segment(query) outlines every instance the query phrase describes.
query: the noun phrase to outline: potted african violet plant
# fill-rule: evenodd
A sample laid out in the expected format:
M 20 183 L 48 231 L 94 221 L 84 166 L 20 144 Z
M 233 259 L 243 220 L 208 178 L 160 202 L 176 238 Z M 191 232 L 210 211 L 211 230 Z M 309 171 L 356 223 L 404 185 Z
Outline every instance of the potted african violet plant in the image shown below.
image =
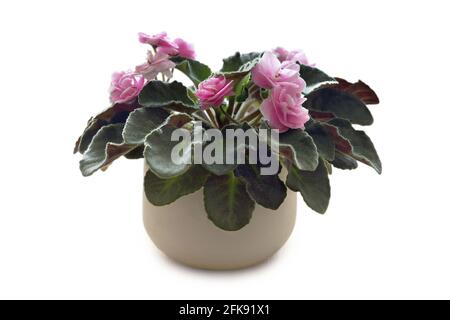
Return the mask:
M 367 126 L 374 122 L 367 105 L 380 103 L 372 88 L 361 81 L 354 83 L 328 75 L 310 63 L 302 50 L 288 51 L 282 48 L 245 54 L 238 53 L 223 60 L 223 67 L 218 73 L 196 60 L 194 48 L 182 39 L 170 40 L 166 33 L 151 36 L 141 33 L 138 40 L 148 46 L 147 61 L 133 70 L 113 74 L 110 92 L 111 107 L 90 119 L 75 147 L 75 152 L 81 153 L 80 170 L 85 177 L 99 170 L 106 170 L 112 162 L 122 156 L 129 159 L 145 158 L 144 187 L 144 222 L 146 230 L 158 248 L 175 260 L 194 267 L 210 269 L 233 269 L 247 267 L 264 261 L 280 249 L 289 237 L 295 224 L 298 192 L 310 208 L 324 214 L 328 207 L 330 196 L 329 176 L 334 168 L 349 170 L 357 168 L 359 162 L 370 166 L 380 174 L 382 170 L 381 162 L 370 139 L 363 131 L 355 129 L 353 125 Z M 175 71 L 188 77 L 189 85 L 172 80 Z

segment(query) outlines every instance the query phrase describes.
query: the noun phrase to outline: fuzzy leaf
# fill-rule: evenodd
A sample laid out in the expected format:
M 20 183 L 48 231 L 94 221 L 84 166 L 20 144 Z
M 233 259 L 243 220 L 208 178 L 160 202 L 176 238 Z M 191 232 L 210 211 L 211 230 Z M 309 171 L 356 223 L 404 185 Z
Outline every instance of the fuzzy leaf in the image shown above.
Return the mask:
M 236 51 L 235 55 L 229 57 L 225 59 L 223 59 L 223 66 L 221 70 L 222 73 L 234 72 L 239 71 L 242 66 L 260 57 L 262 53 L 253 52 L 245 54 L 242 54 Z
M 177 64 L 176 68 L 186 75 L 190 79 L 193 81 L 196 86 L 201 82 L 207 79 L 212 75 L 212 71 L 208 66 L 195 60 L 185 59 Z
M 196 165 L 191 167 L 188 171 L 181 175 L 167 179 L 162 179 L 156 175 L 150 170 L 147 171 L 144 181 L 144 188 L 146 196 L 149 202 L 156 206 L 162 206 L 167 205 L 175 201 L 181 197 L 195 192 L 201 189 L 205 182 L 208 176 L 208 172 L 200 166 Z
M 323 113 L 331 113 L 336 117 L 348 120 L 353 124 L 366 125 L 371 125 L 373 122 L 373 118 L 367 106 L 352 94 L 332 88 L 323 88 L 313 92 L 307 96 L 308 100 L 302 105 L 307 109 Z
M 198 110 L 198 106 L 190 99 L 188 93 L 188 89 L 181 83 L 176 81 L 169 83 L 158 81 L 151 81 L 144 87 L 139 96 L 139 102 L 142 106 L 147 107 L 165 107 L 171 109 L 176 109 L 172 106 L 181 106 L 185 108 Z
M 126 155 L 125 153 L 125 158 L 131 160 L 136 160 L 144 158 L 144 145 L 139 145 L 128 153 Z
M 151 132 L 145 139 L 145 145 L 144 156 L 149 167 L 156 175 L 163 179 L 171 178 L 185 173 L 191 166 L 190 160 L 191 158 L 191 146 L 190 141 L 185 141 L 183 157 L 184 162 L 179 164 L 172 161 L 172 152 L 173 148 L 182 142 L 176 141 L 171 141 L 172 133 L 176 130 L 180 130 L 184 132 L 186 136 L 192 136 L 189 130 L 180 127 L 189 122 L 192 118 L 185 114 L 178 114 L 176 115 L 172 115 L 159 127 Z
M 143 144 L 147 135 L 152 131 L 158 127 L 169 117 L 169 113 L 163 109 L 157 108 L 141 108 L 132 112 L 129 116 L 126 122 L 124 127 L 123 134 L 124 142 L 130 144 Z
M 371 89 L 368 85 L 361 81 L 355 83 L 351 83 L 343 79 L 339 78 L 335 78 L 338 82 L 338 84 L 331 86 L 338 90 L 344 91 L 353 95 L 359 99 L 364 103 L 369 105 L 372 104 L 379 104 L 379 99 L 375 92 Z
M 299 169 L 309 171 L 313 171 L 317 168 L 319 155 L 315 144 L 313 140 L 306 131 L 299 129 L 291 129 L 284 133 L 280 134 L 279 139 L 279 144 L 280 154 L 287 158 L 296 165 Z
M 141 107 L 136 100 L 129 103 L 119 103 L 115 104 L 94 117 L 89 120 L 87 126 L 82 134 L 77 141 L 74 149 L 74 153 L 79 152 L 83 154 L 87 149 L 93 138 L 102 127 L 109 124 L 124 123 L 131 111 L 135 110 L 135 109 Z
M 338 83 L 334 78 L 329 76 L 322 71 L 314 67 L 303 65 L 301 64 L 300 75 L 305 81 L 307 85 L 304 91 L 305 94 L 308 94 L 317 89 L 325 85 L 336 84 Z
M 238 178 L 231 172 L 229 175 L 219 176 L 210 175 L 204 186 L 204 196 L 205 208 L 209 219 L 218 227 L 227 231 L 236 231 L 241 229 L 250 222 L 255 206 L 255 202 L 251 199 L 246 190 L 246 184 Z
M 329 161 L 333 160 L 335 156 L 335 144 L 332 137 L 328 134 L 328 130 L 324 127 L 326 126 L 319 122 L 311 121 L 307 124 L 306 129 L 307 133 L 311 136 L 315 144 L 320 155 L 325 159 Z
M 134 145 L 123 144 L 122 133 L 124 125 L 122 124 L 112 124 L 103 127 L 97 132 L 88 148 L 84 154 L 82 159 L 80 162 L 80 169 L 84 177 L 85 176 L 90 176 L 99 169 L 103 169 L 110 165 L 114 160 L 136 148 L 136 146 Z
M 366 135 L 364 131 L 356 130 L 351 126 L 351 123 L 342 119 L 334 119 L 328 122 L 328 123 L 336 128 L 340 136 L 347 140 L 351 146 L 351 152 L 343 152 L 348 153 L 354 158 L 372 167 L 380 174 L 382 173 L 382 164 L 377 153 L 375 148 L 370 138 Z
M 355 160 L 350 156 L 345 154 L 338 151 L 337 151 L 335 155 L 335 159 L 331 162 L 333 166 L 339 169 L 346 170 L 352 170 L 357 168 L 358 164 L 356 160 Z
M 233 124 L 222 128 L 220 137 L 210 137 L 206 131 L 205 134 L 205 142 L 203 147 L 205 152 L 208 148 L 213 147 L 218 150 L 222 149 L 222 153 L 223 157 L 222 162 L 225 162 L 227 149 L 226 146 L 226 142 L 225 138 L 227 129 L 236 129 L 239 127 Z M 237 166 L 237 164 L 215 163 L 208 164 L 204 163 L 201 165 L 210 172 L 214 174 L 219 176 L 228 174 L 234 170 Z M 237 158 L 235 157 L 236 150 L 228 150 L 229 152 L 233 152 L 233 159 Z
M 309 207 L 315 211 L 322 214 L 326 212 L 329 204 L 330 194 L 330 187 L 327 169 L 322 159 L 320 159 L 318 167 L 315 171 L 303 171 L 294 166 L 290 166 L 286 184 L 290 189 L 301 193 L 304 200 Z
M 246 183 L 246 190 L 253 200 L 261 206 L 274 210 L 278 209 L 285 199 L 287 195 L 287 189 L 284 183 L 280 179 L 278 175 L 261 175 L 259 165 L 245 164 L 247 165 L 239 165 L 236 170 L 236 175 L 242 178 Z

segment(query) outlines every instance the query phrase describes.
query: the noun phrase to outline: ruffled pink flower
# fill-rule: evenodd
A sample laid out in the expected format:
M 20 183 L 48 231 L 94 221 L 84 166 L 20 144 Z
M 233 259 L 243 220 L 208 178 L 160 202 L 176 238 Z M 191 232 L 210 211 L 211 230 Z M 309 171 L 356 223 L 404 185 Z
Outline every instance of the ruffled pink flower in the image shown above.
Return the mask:
M 303 89 L 294 84 L 288 83 L 284 83 L 274 87 L 270 94 L 269 98 L 264 100 L 260 107 L 261 112 L 266 120 L 267 120 L 271 128 L 277 129 L 281 132 L 284 132 L 291 128 L 296 129 L 300 128 L 304 129 L 306 122 L 310 119 L 308 110 L 302 107 L 302 105 L 306 100 L 301 93 Z
M 110 98 L 111 102 L 116 103 L 123 103 L 128 102 L 132 100 L 138 96 L 145 84 L 145 79 L 141 76 L 131 72 L 117 72 L 112 75 L 112 81 L 110 89 Z
M 193 46 L 182 39 L 178 38 L 173 41 L 169 38 L 165 32 L 163 32 L 156 35 L 151 36 L 144 33 L 139 33 L 139 41 L 145 44 L 149 44 L 157 48 L 157 51 L 171 56 L 179 56 L 190 59 L 195 59 L 195 52 Z
M 206 109 L 210 107 L 216 107 L 220 106 L 223 102 L 225 97 L 233 94 L 233 81 L 228 80 L 223 76 L 215 76 L 217 77 L 212 77 L 200 83 L 196 92 L 196 95 L 199 99 L 201 103 L 201 108 Z
M 178 55 L 185 58 L 190 59 L 195 59 L 196 55 L 195 51 L 192 45 L 188 43 L 182 39 L 180 38 L 178 38 L 174 40 L 174 42 L 178 47 Z
M 294 62 L 288 61 L 281 63 L 274 53 L 270 52 L 266 52 L 261 59 L 252 70 L 252 78 L 254 83 L 261 88 L 270 89 L 281 83 L 287 82 L 294 83 L 301 86 L 301 82 L 305 82 L 300 78 L 299 72 L 300 66 Z
M 299 63 L 303 65 L 312 66 L 316 65 L 311 63 L 310 63 L 306 55 L 303 50 L 299 50 L 289 51 L 284 48 L 280 47 L 275 48 L 273 52 L 281 62 L 290 61 L 290 62 Z
M 136 72 L 144 76 L 147 80 L 151 80 L 155 79 L 158 74 L 161 73 L 170 79 L 172 76 L 172 69 L 175 68 L 176 64 L 170 60 L 168 55 L 159 51 L 158 50 L 154 56 L 152 52 L 148 52 L 148 61 L 145 63 L 136 67 Z
M 148 44 L 154 46 L 167 46 L 173 43 L 171 41 L 168 37 L 166 32 L 164 32 L 154 35 L 151 36 L 141 32 L 141 33 L 138 34 L 139 38 L 139 41 L 144 44 Z

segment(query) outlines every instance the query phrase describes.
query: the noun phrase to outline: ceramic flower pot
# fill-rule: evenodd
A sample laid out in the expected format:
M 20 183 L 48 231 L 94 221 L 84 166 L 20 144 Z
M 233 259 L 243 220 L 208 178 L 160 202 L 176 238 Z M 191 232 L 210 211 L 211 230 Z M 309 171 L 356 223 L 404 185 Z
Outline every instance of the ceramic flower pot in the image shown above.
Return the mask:
M 256 205 L 252 218 L 249 224 L 239 231 L 224 231 L 215 226 L 208 218 L 204 208 L 203 199 L 203 189 L 195 193 L 181 198 L 169 205 L 161 207 L 154 206 L 149 202 L 144 193 L 143 210 L 144 224 L 147 232 L 156 246 L 169 257 L 183 264 L 196 268 L 216 270 L 229 270 L 249 267 L 263 262 L 272 256 L 283 246 L 290 236 L 294 227 L 296 219 L 297 194 L 289 191 L 286 200 L 276 212 Z

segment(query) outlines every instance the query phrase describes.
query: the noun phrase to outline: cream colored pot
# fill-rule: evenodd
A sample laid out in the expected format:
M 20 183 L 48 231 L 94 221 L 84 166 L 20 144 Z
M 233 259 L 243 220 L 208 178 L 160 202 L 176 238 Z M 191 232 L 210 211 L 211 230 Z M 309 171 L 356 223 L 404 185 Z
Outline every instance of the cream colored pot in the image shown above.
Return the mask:
M 291 234 L 295 224 L 296 217 L 297 197 L 295 193 L 288 191 L 288 196 L 280 208 L 276 212 L 256 205 L 251 222 L 241 230 L 232 232 L 220 230 L 208 218 L 203 205 L 203 189 L 193 194 L 181 198 L 167 206 L 157 207 L 148 202 L 145 195 L 143 208 L 144 224 L 148 234 L 156 246 L 169 257 L 183 264 L 196 268 L 218 270 L 227 270 L 244 268 L 258 264 L 266 260 L 276 253 L 285 243 Z

